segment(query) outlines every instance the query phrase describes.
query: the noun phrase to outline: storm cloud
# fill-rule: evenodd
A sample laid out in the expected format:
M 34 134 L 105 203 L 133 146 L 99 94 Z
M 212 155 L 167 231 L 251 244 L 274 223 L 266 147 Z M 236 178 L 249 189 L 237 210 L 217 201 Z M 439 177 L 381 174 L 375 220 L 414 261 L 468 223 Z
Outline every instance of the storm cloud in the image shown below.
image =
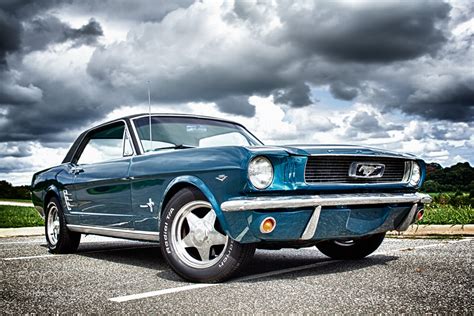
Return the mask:
M 455 134 L 464 126 L 469 131 L 460 138 L 468 141 L 474 118 L 474 52 L 474 7 L 470 1 L 358 1 L 354 2 L 340 1 L 164 1 L 142 0 L 137 2 L 80 0 L 8 1 L 0 3 L 0 144 L 8 146 L 10 155 L 27 154 L 32 142 L 47 146 L 55 144 L 67 145 L 81 129 L 108 116 L 113 110 L 147 104 L 147 81 L 152 91 L 152 102 L 157 107 L 165 105 L 177 111 L 212 104 L 220 113 L 258 120 L 266 106 L 252 102 L 252 98 L 265 98 L 281 109 L 281 119 L 287 128 L 305 119 L 308 135 L 338 130 L 347 139 L 359 140 L 364 137 L 383 138 L 398 132 L 410 132 L 401 120 L 395 122 L 381 121 L 382 116 L 427 121 L 439 127 L 438 131 L 422 128 L 420 134 L 461 141 Z M 337 125 L 331 121 L 311 122 L 312 115 L 331 107 L 343 117 L 347 117 L 347 106 L 363 104 L 364 109 Z M 279 129 L 282 140 L 298 136 L 298 130 L 287 131 Z
M 274 99 L 276 103 L 285 104 L 294 107 L 302 107 L 307 106 L 313 103 L 311 99 L 310 92 L 310 88 L 306 83 L 301 82 L 282 90 L 277 91 L 273 93 Z
M 96 45 L 98 37 L 103 36 L 103 31 L 99 23 L 92 18 L 90 19 L 88 23 L 78 28 L 73 28 L 66 23 L 64 23 L 54 16 L 46 15 L 34 19 L 27 24 L 24 29 L 23 40 L 25 42 L 24 49 L 28 51 L 43 50 L 49 46 L 47 45 L 63 43 L 69 41 L 71 41 L 73 47 L 83 45 Z
M 449 4 L 435 1 L 420 1 L 406 2 L 401 5 L 398 1 L 362 2 L 348 6 L 342 2 L 320 2 L 306 3 L 300 6 L 293 4 L 280 7 L 281 18 L 284 26 L 283 36 L 303 49 L 309 54 L 319 54 L 334 60 L 368 63 L 383 63 L 411 59 L 427 54 L 434 55 L 447 40 L 443 24 L 447 19 L 451 8 Z

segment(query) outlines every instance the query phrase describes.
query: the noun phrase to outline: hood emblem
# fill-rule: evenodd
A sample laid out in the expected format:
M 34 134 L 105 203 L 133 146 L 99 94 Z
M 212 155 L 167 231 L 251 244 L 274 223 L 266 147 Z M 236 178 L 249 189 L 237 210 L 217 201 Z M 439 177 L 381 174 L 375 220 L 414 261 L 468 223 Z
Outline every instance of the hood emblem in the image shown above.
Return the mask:
M 353 162 L 350 167 L 349 171 L 349 175 L 350 177 L 359 178 L 380 178 L 383 176 L 385 169 L 385 165 L 383 164 L 378 163 L 362 162 Z
M 224 174 L 222 174 L 218 176 L 214 179 L 216 179 L 222 182 L 226 180 L 226 179 L 229 177 Z

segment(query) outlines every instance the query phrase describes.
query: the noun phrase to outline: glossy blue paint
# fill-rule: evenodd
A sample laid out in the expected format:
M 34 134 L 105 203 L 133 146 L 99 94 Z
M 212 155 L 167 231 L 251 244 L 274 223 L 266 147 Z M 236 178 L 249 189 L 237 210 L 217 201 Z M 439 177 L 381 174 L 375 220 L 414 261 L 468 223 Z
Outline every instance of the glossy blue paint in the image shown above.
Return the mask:
M 74 175 L 73 187 L 72 191 L 75 208 L 70 212 L 73 215 L 79 215 L 83 225 L 95 225 L 120 228 L 133 228 L 134 222 L 134 215 L 131 211 L 131 197 L 130 180 L 128 177 L 131 158 L 125 158 L 94 164 L 82 165 L 74 166 L 83 170 L 79 173 Z
M 417 161 L 421 166 L 423 182 L 426 175 L 424 162 L 412 156 L 377 149 L 353 146 L 326 145 L 322 146 L 295 145 L 291 146 L 226 146 L 159 151 L 91 165 L 78 165 L 74 162 L 75 150 L 68 153 L 69 160 L 61 165 L 35 173 L 32 182 L 32 201 L 39 210 L 45 207 L 47 193 L 52 192 L 59 197 L 65 211 L 67 222 L 71 224 L 122 228 L 132 230 L 158 232 L 161 214 L 166 198 L 178 188 L 187 185 L 197 187 L 211 203 L 224 230 L 230 237 L 244 243 L 267 241 L 274 242 L 299 240 L 313 212 L 312 208 L 265 211 L 258 210 L 241 212 L 222 212 L 220 206 L 222 202 L 240 197 L 279 196 L 302 194 L 319 194 L 339 192 L 367 191 L 388 192 L 394 191 L 411 192 L 418 188 L 403 183 L 385 184 L 376 183 L 312 184 L 305 183 L 304 172 L 308 157 L 312 155 L 361 155 L 373 157 L 391 157 Z M 363 236 L 396 228 L 410 210 L 410 205 L 386 205 L 351 208 L 342 205 L 338 207 L 322 209 L 315 240 Z M 274 168 L 274 180 L 266 190 L 259 190 L 253 187 L 247 176 L 248 163 L 259 155 L 269 158 Z M 259 231 L 260 223 L 267 215 L 277 219 L 277 227 L 271 234 L 264 234 Z M 69 211 L 64 202 L 64 189 L 73 195 L 73 202 Z M 87 132 L 80 136 L 77 146 L 87 138 Z M 71 171 L 76 167 L 81 167 L 83 172 L 75 174 Z
M 311 239 L 316 240 L 350 238 L 354 238 L 396 229 L 411 209 L 411 205 L 398 205 L 394 204 L 380 207 L 327 207 L 322 209 L 315 236 Z M 273 242 L 280 241 L 282 242 L 299 240 L 301 237 L 314 209 L 312 208 L 306 208 L 297 210 L 286 209 L 269 212 L 248 211 L 242 212 L 228 212 L 224 213 L 227 222 L 232 223 L 229 225 L 230 231 L 229 233 L 232 238 L 244 243 L 251 243 L 264 241 Z M 276 221 L 276 227 L 274 231 L 268 234 L 260 233 L 260 226 L 263 220 L 269 216 L 273 217 Z

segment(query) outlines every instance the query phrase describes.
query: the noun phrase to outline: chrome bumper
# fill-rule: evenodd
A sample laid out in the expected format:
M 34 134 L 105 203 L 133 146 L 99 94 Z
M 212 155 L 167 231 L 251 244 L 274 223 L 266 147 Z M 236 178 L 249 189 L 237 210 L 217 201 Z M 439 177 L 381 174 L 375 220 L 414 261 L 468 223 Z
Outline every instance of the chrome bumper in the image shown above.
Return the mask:
M 291 196 L 249 197 L 231 200 L 221 203 L 221 210 L 225 212 L 242 211 L 264 209 L 293 208 L 325 206 L 358 205 L 390 204 L 401 203 L 419 203 L 426 204 L 431 202 L 432 198 L 428 194 L 414 193 L 362 193 L 358 194 L 330 194 L 305 196 L 307 195 Z

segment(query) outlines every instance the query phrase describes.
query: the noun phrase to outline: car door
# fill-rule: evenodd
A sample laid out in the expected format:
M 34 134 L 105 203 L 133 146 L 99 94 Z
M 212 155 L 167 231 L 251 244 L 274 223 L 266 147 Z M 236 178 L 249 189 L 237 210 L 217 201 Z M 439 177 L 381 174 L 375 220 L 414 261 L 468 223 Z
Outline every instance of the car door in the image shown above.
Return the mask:
M 130 143 L 130 137 L 124 121 L 118 121 L 99 128 L 88 133 L 70 170 L 74 175 L 74 196 L 75 212 L 79 213 L 81 224 L 86 225 L 121 228 L 133 228 L 133 215 L 131 211 L 131 196 L 130 181 L 128 175 L 133 149 Z

